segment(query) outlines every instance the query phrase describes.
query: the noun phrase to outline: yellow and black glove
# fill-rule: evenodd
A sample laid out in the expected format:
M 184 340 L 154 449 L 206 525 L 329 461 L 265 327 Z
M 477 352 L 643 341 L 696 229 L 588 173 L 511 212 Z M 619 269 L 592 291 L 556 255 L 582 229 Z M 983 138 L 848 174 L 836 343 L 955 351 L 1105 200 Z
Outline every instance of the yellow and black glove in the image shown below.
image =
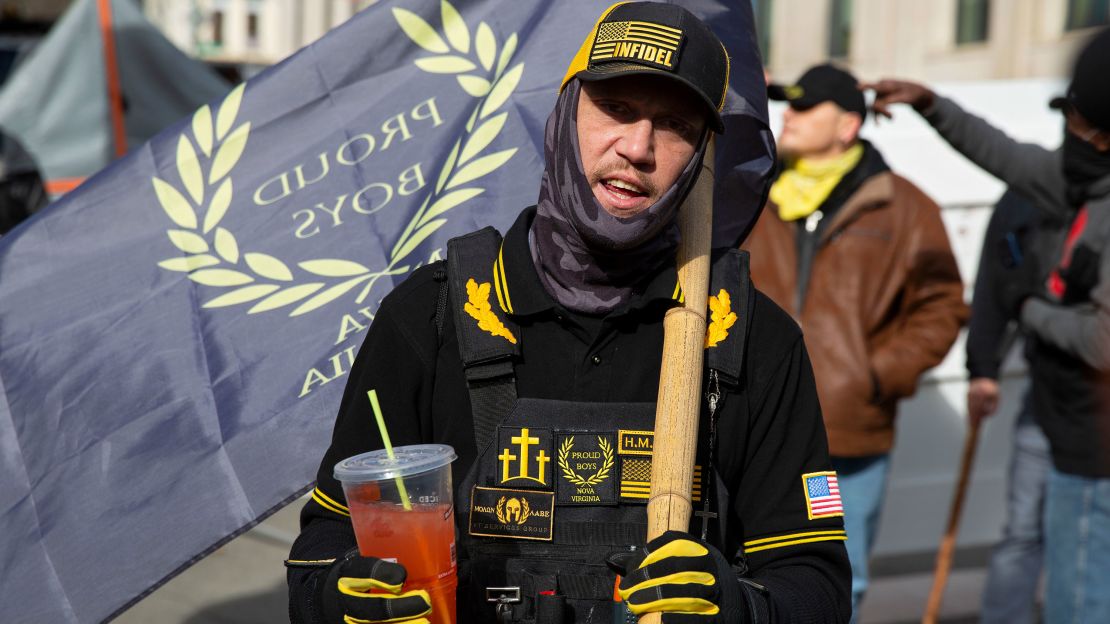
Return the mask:
M 656 612 L 663 614 L 661 619 L 664 624 L 692 624 L 760 622 L 767 605 L 763 598 L 752 596 L 757 586 L 740 582 L 739 573 L 714 546 L 685 533 L 668 531 L 637 551 L 611 556 L 608 563 L 622 576 L 617 592 L 634 615 Z
M 358 624 L 381 623 L 430 624 L 431 604 L 429 595 L 426 590 L 401 591 L 408 574 L 403 566 L 380 559 L 360 556 L 355 550 L 331 565 L 325 580 L 321 595 L 321 610 L 326 624 Z M 390 593 L 369 593 L 373 590 L 384 591 Z

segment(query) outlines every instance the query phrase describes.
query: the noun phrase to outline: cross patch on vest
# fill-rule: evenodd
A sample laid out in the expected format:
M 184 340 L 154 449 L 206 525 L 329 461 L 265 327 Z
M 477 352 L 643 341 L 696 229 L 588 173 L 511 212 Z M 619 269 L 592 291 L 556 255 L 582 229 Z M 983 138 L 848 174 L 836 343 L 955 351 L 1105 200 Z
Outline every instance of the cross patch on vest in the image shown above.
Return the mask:
M 635 503 L 646 504 L 650 495 L 654 431 L 643 431 L 622 430 L 618 432 L 618 451 L 620 459 L 619 501 L 623 503 Z M 696 502 L 701 500 L 703 478 L 701 465 L 695 465 L 694 469 L 692 489 L 692 500 Z
M 469 524 L 469 534 L 473 536 L 501 537 L 505 538 L 550 541 L 553 536 L 554 493 L 529 490 L 521 490 L 475 486 L 472 490 Z
M 495 483 L 499 486 L 552 489 L 553 481 L 552 448 L 552 431 L 548 429 L 525 427 L 499 426 L 497 438 L 496 472 Z
M 556 495 L 558 505 L 604 505 L 617 503 L 615 483 L 617 475 L 615 443 L 616 436 L 610 432 L 560 432 L 554 434 L 557 453 Z

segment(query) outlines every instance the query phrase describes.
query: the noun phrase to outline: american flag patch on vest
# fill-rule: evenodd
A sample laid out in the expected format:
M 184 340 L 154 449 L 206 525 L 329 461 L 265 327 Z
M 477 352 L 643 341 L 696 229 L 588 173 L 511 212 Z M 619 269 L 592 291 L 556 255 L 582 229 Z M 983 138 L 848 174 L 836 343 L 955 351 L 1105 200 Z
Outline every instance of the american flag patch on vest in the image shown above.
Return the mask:
M 803 486 L 806 502 L 808 516 L 810 520 L 826 517 L 843 516 L 843 508 L 836 473 L 832 471 L 809 473 L 802 475 Z

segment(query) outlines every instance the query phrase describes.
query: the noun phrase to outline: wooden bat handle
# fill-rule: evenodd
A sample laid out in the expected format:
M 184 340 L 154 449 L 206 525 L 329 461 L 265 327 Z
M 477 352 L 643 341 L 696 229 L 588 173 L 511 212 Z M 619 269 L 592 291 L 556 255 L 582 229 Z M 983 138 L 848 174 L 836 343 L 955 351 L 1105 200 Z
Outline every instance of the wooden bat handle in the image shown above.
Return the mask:
M 647 508 L 649 541 L 672 529 L 687 531 L 692 511 L 692 486 L 700 410 L 708 296 L 712 218 L 714 145 L 712 137 L 705 151 L 701 172 L 680 210 L 678 217 L 682 238 L 678 251 L 678 273 L 684 296 L 684 305 L 669 310 L 664 319 L 664 341 L 655 427 L 650 496 Z M 647 614 L 640 619 L 641 624 L 657 624 L 661 620 L 659 614 Z

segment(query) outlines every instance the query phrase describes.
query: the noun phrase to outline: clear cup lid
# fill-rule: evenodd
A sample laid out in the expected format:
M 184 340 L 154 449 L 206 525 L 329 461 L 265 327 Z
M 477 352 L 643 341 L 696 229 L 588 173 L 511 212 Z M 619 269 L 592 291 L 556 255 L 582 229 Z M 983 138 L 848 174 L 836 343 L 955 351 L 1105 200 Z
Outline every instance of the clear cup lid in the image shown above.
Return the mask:
M 341 482 L 352 483 L 368 482 L 410 476 L 436 469 L 449 464 L 457 458 L 452 446 L 439 444 L 425 444 L 394 447 L 394 458 L 389 458 L 386 449 L 381 449 L 357 455 L 343 460 L 334 466 L 334 477 Z

